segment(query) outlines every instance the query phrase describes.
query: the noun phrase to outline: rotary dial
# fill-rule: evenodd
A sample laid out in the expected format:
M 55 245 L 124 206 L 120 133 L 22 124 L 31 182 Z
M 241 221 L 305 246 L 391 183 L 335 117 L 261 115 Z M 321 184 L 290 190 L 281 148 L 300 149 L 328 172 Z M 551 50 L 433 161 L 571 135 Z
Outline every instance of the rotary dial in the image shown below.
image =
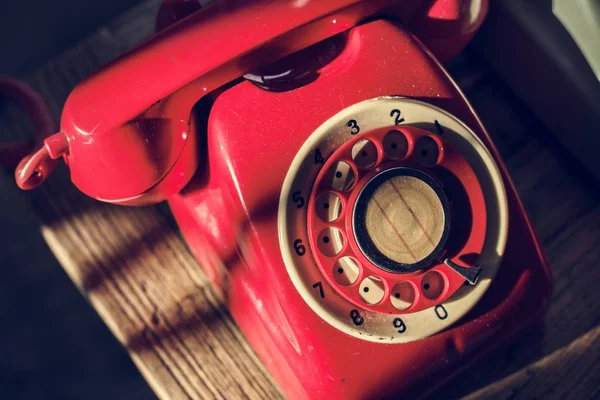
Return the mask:
M 311 135 L 294 160 L 283 186 L 279 212 L 279 228 L 282 252 L 287 269 L 294 284 L 311 308 L 331 324 L 355 336 L 370 340 L 406 342 L 430 335 L 448 326 L 472 307 L 488 287 L 496 272 L 504 249 L 507 225 L 505 193 L 498 170 L 488 151 L 472 132 L 454 117 L 435 107 L 419 101 L 391 97 L 371 100 L 356 104 L 342 111 L 327 121 Z

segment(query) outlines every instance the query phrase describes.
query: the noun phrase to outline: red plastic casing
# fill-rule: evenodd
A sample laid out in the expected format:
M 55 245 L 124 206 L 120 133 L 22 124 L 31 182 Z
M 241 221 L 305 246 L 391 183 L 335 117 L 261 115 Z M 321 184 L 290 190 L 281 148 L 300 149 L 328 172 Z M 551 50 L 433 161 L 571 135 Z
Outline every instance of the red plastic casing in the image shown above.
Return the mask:
M 290 398 L 362 399 L 396 395 L 423 395 L 520 332 L 544 310 L 550 298 L 550 276 L 538 244 L 501 160 L 484 128 L 458 89 L 435 59 L 408 32 L 391 22 L 375 21 L 350 30 L 346 48 L 329 69 L 336 71 L 296 90 L 280 93 L 268 92 L 244 81 L 217 96 L 210 113 L 207 137 L 208 169 L 196 176 L 181 194 L 170 198 L 171 208 L 192 250 L 217 287 L 221 288 L 232 314 L 265 364 Z M 487 145 L 501 169 L 507 191 L 510 214 L 508 243 L 503 263 L 488 292 L 472 311 L 455 327 L 425 339 L 405 344 L 379 344 L 354 338 L 332 327 L 309 308 L 290 281 L 280 253 L 276 216 L 282 182 L 293 158 L 308 136 L 324 121 L 342 109 L 363 100 L 391 94 L 424 100 L 454 114 L 469 126 Z
M 547 307 L 551 291 L 550 274 L 522 206 L 495 147 L 471 107 L 433 55 L 409 31 L 414 32 L 441 59 L 447 59 L 463 47 L 480 24 L 487 8 L 487 0 L 377 0 L 283 1 L 266 0 L 252 2 L 224 1 L 187 17 L 83 82 L 71 93 L 62 115 L 61 130 L 69 139 L 68 161 L 73 182 L 88 195 L 102 200 L 125 204 L 145 204 L 167 199 L 194 255 L 223 295 L 233 315 L 253 347 L 290 399 L 357 399 L 423 395 L 524 330 Z M 428 338 L 405 344 L 383 344 L 356 339 L 329 325 L 308 307 L 290 280 L 281 255 L 277 228 L 277 212 L 282 183 L 294 156 L 311 133 L 328 118 L 354 103 L 384 95 L 406 96 L 431 103 L 457 116 L 482 139 L 499 165 L 507 192 L 509 212 L 509 236 L 504 260 L 488 292 L 475 308 L 453 327 Z M 313 82 L 292 90 L 271 93 L 239 77 L 342 32 L 346 36 L 344 48 Z M 161 26 L 182 15 L 168 10 L 179 2 L 171 0 L 162 11 Z M 209 117 L 192 118 L 192 109 L 203 97 L 201 114 Z

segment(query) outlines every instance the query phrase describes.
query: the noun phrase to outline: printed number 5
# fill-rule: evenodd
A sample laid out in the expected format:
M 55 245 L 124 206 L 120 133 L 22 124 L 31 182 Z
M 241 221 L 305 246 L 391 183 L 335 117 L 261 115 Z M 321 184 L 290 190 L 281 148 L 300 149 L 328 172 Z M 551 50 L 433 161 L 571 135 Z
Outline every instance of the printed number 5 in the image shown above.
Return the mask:
M 305 201 L 301 194 L 301 191 L 297 191 L 292 194 L 292 199 L 296 204 L 297 208 L 302 208 L 305 203 Z

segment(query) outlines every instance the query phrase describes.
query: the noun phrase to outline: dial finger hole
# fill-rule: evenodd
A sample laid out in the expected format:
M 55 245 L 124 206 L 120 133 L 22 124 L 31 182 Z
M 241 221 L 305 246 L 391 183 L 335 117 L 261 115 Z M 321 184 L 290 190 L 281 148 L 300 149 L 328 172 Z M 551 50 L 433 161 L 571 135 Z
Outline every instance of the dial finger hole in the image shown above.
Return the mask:
M 385 292 L 385 287 L 383 282 L 381 278 L 374 276 L 369 276 L 362 281 L 359 288 L 359 293 L 362 300 L 366 303 L 371 305 L 379 303 L 383 299 Z
M 326 222 L 331 222 L 336 220 L 341 214 L 342 207 L 342 203 L 338 196 L 331 192 L 326 192 L 317 197 L 315 204 L 317 214 L 320 219 Z
M 429 271 L 423 278 L 421 285 L 422 291 L 425 297 L 431 300 L 435 300 L 443 293 L 445 285 L 445 281 L 443 276 L 439 272 L 433 271 Z
M 337 283 L 343 286 L 349 286 L 355 283 L 360 273 L 360 267 L 357 261 L 351 257 L 345 256 L 336 261 L 333 268 L 333 277 Z
M 342 250 L 344 242 L 344 238 L 342 232 L 338 229 L 331 227 L 322 230 L 317 239 L 317 246 L 320 252 L 326 256 L 331 257 L 335 256 Z
M 383 140 L 383 144 L 384 150 L 387 156 L 392 159 L 399 159 L 405 157 L 408 150 L 408 140 L 404 134 L 396 130 L 392 130 L 386 134 Z
M 356 142 L 352 148 L 352 158 L 356 165 L 361 169 L 365 169 L 373 167 L 376 163 L 378 157 L 377 150 L 376 146 L 370 141 L 366 139 L 363 139 Z
M 348 190 L 353 184 L 355 179 L 353 170 L 347 162 L 339 161 L 332 166 L 325 177 L 325 181 L 329 186 L 335 190 L 342 191 Z
M 393 306 L 397 309 L 403 311 L 411 307 L 414 302 L 415 298 L 415 290 L 412 284 L 405 282 L 400 282 L 393 287 L 390 295 L 390 299 Z
M 425 136 L 418 139 L 415 144 L 414 154 L 417 159 L 419 163 L 425 166 L 432 166 L 436 164 L 439 157 L 440 151 L 438 146 L 436 142 L 430 137 Z

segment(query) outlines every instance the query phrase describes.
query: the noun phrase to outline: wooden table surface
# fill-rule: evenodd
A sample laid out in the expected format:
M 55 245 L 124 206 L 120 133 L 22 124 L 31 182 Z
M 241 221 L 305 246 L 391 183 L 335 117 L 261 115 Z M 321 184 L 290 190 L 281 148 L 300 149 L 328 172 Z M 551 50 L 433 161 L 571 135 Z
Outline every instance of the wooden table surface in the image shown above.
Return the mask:
M 28 196 L 40 218 L 42 235 L 64 269 L 127 351 L 157 396 L 164 399 L 207 398 L 281 398 L 282 394 L 248 344 L 184 243 L 166 206 L 131 208 L 107 205 L 87 198 L 70 185 L 66 169 L 62 168 L 40 189 Z M 473 50 L 469 49 L 448 68 L 479 114 L 501 152 L 548 257 L 555 280 L 553 300 L 543 323 L 514 343 L 455 379 L 429 398 L 552 398 L 586 399 L 600 396 L 600 268 L 600 184 L 552 138 L 543 122 L 533 116 Z M 97 68 L 152 34 L 158 0 L 150 0 L 118 18 L 34 72 L 27 80 L 48 99 L 57 118 L 68 93 L 75 84 Z M 11 107 L 0 111 L 0 131 L 25 135 L 27 131 Z M 126 389 L 112 393 L 119 398 L 131 397 Z M 590 127 L 590 134 L 598 134 L 598 127 Z M 569 109 L 556 109 L 567 117 Z M 142 390 L 141 397 L 152 396 Z

